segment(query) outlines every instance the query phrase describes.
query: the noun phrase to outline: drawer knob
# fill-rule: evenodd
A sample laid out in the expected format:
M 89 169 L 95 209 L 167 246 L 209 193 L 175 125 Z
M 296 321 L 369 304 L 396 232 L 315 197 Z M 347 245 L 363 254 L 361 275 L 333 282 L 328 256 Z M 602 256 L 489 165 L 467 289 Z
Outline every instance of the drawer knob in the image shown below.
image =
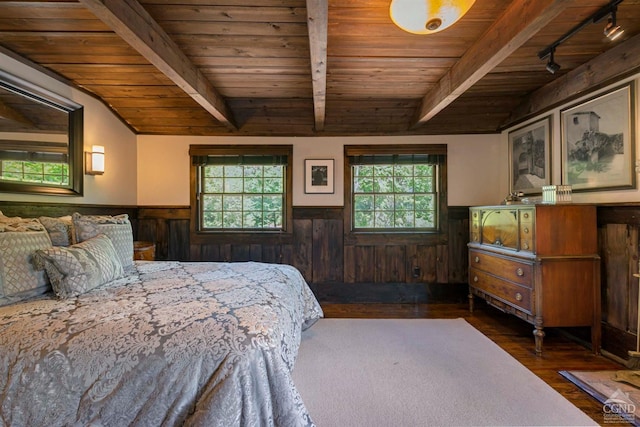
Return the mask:
M 478 276 L 474 276 L 473 280 L 474 282 L 478 282 L 479 278 L 478 280 Z
M 520 277 L 524 276 L 524 270 L 523 272 L 522 268 L 518 268 L 516 271 L 517 276 L 521 276 Z
M 529 214 L 528 213 L 524 213 L 523 217 L 524 215 L 524 218 L 529 218 Z
M 529 230 L 526 226 L 523 231 L 524 231 L 525 234 L 528 234 L 529 232 Z
M 529 244 L 526 242 L 523 243 L 523 248 L 526 250 L 530 249 L 529 248 Z
M 516 293 L 515 297 L 517 301 L 522 301 L 523 298 L 521 293 Z
M 479 264 L 480 260 L 479 256 L 475 256 L 474 260 L 477 264 L 478 262 Z

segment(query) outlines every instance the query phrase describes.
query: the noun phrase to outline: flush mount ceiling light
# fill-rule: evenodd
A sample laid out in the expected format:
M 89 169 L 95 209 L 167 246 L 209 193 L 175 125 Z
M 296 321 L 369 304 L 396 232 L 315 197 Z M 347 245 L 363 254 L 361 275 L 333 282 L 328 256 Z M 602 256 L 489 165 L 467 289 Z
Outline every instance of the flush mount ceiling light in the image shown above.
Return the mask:
M 397 26 L 405 31 L 415 34 L 432 34 L 443 30 L 449 27 L 460 19 L 471 7 L 475 2 L 475 0 L 392 0 L 390 6 L 390 16 L 392 20 Z

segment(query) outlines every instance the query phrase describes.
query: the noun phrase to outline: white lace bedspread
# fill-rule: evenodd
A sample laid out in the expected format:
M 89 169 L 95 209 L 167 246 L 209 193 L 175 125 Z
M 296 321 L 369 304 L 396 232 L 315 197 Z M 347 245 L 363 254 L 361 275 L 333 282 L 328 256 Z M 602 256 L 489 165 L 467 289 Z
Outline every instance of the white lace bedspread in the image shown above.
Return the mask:
M 159 262 L 136 262 L 136 271 L 127 277 L 75 298 L 64 300 L 44 298 L 0 308 L 0 426 L 126 426 L 194 425 L 203 426 L 290 426 L 313 424 L 290 377 L 298 351 L 301 332 L 322 316 L 321 308 L 298 270 L 286 265 L 255 263 L 187 263 Z

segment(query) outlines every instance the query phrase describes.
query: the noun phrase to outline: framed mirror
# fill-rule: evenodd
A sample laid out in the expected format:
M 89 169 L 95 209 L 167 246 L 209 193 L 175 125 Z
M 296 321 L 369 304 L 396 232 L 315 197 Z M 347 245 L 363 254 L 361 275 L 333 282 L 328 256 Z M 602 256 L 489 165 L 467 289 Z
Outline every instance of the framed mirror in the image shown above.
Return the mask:
M 0 192 L 27 193 L 79 196 L 83 195 L 83 106 L 52 92 L 0 70 Z

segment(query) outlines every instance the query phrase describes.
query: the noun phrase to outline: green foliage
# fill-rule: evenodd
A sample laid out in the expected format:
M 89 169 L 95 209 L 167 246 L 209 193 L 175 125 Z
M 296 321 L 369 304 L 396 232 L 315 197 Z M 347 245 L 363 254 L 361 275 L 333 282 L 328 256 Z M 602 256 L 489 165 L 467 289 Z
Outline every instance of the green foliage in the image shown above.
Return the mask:
M 56 163 L 31 162 L 25 161 L 13 161 L 5 160 L 0 162 L 0 180 L 34 183 L 41 183 L 51 185 L 63 186 L 69 184 L 69 173 L 68 164 Z
M 353 208 L 354 228 L 359 229 L 433 229 L 436 225 L 435 165 L 421 164 L 407 165 L 352 165 L 353 187 Z
M 208 165 L 203 167 L 203 193 L 201 197 L 203 214 L 202 219 L 203 228 L 207 229 L 281 229 L 283 225 L 284 199 L 284 166 L 243 165 L 235 166 L 222 166 Z

